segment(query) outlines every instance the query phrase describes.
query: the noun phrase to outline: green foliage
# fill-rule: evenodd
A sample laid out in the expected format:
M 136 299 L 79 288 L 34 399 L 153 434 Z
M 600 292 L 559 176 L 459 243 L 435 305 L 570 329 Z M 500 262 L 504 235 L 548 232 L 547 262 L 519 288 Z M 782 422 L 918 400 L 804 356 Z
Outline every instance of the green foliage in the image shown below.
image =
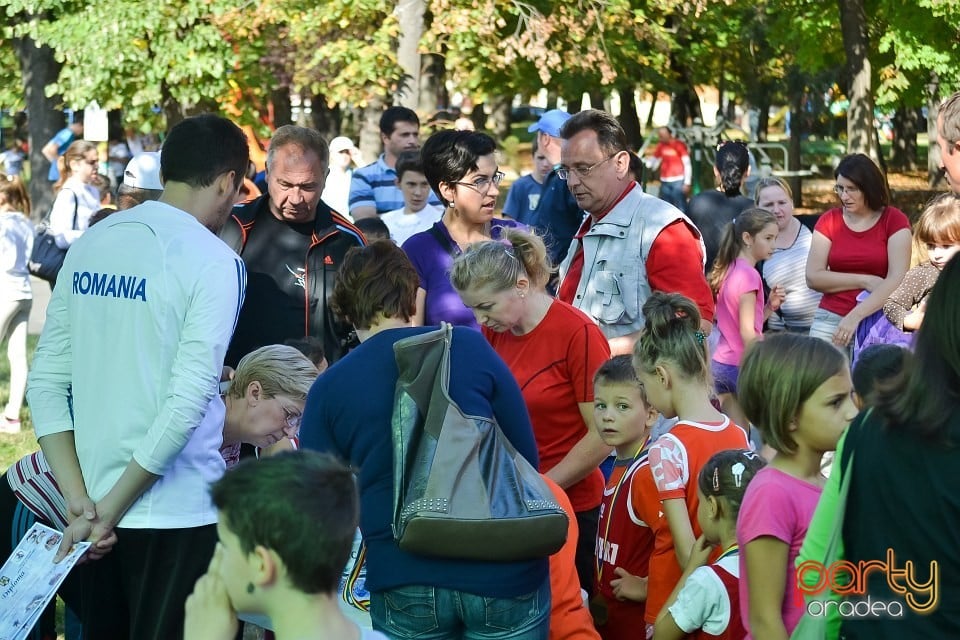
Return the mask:
M 288 87 L 361 108 L 373 99 L 390 98 L 404 76 L 396 57 L 399 0 L 316 0 L 309 3 L 273 0 L 239 6 L 234 0 L 170 0 L 160 3 L 114 0 L 108 3 L 83 3 L 73 0 L 0 0 L 0 9 L 8 18 L 0 36 L 0 106 L 22 106 L 19 72 L 10 38 L 25 33 L 53 47 L 64 66 L 58 81 L 46 88 L 49 95 L 61 94 L 68 105 L 82 106 L 94 99 L 107 108 L 123 108 L 128 121 L 150 120 L 154 106 L 178 103 L 187 110 L 214 107 L 251 124 L 260 118 L 271 90 Z M 842 86 L 843 49 L 836 0 L 580 0 L 560 3 L 549 0 L 429 0 L 421 51 L 443 55 L 450 83 L 479 101 L 515 93 L 531 95 L 544 86 L 563 96 L 635 83 L 662 91 L 675 91 L 689 84 L 717 86 L 722 77 L 727 89 L 757 105 L 763 97 L 784 101 L 798 82 L 819 93 L 833 81 Z M 905 100 L 918 105 L 932 71 L 949 87 L 960 85 L 960 0 L 867 0 L 877 103 L 883 107 Z
M 960 0 L 918 0 L 910 3 L 887 0 L 877 3 L 873 16 L 874 22 L 871 37 L 875 39 L 877 80 L 875 84 L 877 106 L 888 109 L 902 103 L 919 105 L 924 102 L 931 74 L 936 74 L 943 88 L 949 91 L 960 86 Z
M 16 111 L 21 110 L 25 107 L 23 98 L 22 83 L 19 61 L 14 48 L 12 40 L 5 32 L 10 29 L 2 29 L 0 33 L 0 109 Z

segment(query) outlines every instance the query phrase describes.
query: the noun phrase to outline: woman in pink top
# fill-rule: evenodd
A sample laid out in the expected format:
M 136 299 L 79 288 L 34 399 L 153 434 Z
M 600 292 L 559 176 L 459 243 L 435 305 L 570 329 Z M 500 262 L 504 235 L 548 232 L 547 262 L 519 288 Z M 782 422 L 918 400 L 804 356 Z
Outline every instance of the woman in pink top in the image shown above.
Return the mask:
M 765 304 L 763 284 L 760 273 L 755 268 L 757 262 L 772 257 L 779 229 L 774 214 L 764 209 L 752 208 L 741 213 L 725 228 L 719 251 L 709 278 L 711 286 L 717 293 L 716 318 L 719 340 L 711 362 L 715 386 L 723 411 L 738 425 L 749 425 L 737 399 L 737 381 L 740 363 L 746 346 L 762 336 L 762 327 L 765 319 L 779 308 L 785 297 L 784 288 L 778 284 L 771 289 L 770 299 Z
M 842 206 L 825 212 L 816 223 L 806 268 L 806 279 L 809 287 L 824 294 L 810 330 L 811 336 L 830 341 L 843 349 L 850 345 L 860 322 L 881 308 L 901 282 L 908 268 L 911 254 L 911 238 L 909 221 L 903 212 L 889 205 L 890 197 L 883 174 L 867 155 L 856 154 L 843 158 L 835 171 L 836 184 L 835 189 Z M 870 294 L 859 303 L 857 297 L 863 290 Z

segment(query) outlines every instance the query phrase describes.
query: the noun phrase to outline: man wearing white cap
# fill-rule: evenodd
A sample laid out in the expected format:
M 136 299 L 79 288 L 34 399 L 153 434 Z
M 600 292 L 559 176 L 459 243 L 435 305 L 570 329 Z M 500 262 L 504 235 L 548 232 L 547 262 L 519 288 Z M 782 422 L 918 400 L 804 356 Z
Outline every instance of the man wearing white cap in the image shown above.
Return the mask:
M 349 217 L 349 195 L 354 163 L 359 164 L 359 151 L 350 139 L 343 136 L 332 138 L 329 145 L 330 157 L 329 171 L 321 198 L 337 212 Z
M 117 190 L 117 210 L 126 210 L 147 201 L 158 200 L 163 190 L 163 186 L 160 177 L 160 152 L 142 152 L 134 156 L 129 162 L 124 170 L 123 179 Z
M 547 110 L 534 124 L 528 128 L 528 132 L 536 132 L 538 149 L 548 160 L 552 169 L 544 178 L 541 195 L 532 221 L 534 225 L 545 233 L 549 256 L 552 264 L 559 265 L 565 257 L 571 241 L 580 225 L 584 215 L 568 188 L 566 182 L 558 178 L 556 171 L 561 159 L 560 127 L 572 116 L 568 113 L 558 109 Z

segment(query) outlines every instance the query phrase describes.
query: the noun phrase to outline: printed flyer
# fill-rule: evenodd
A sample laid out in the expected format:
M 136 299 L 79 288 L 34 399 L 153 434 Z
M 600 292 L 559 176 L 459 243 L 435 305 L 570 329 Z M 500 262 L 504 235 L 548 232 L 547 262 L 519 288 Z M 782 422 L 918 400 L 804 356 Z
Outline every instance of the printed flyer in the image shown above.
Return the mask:
M 21 640 L 27 637 L 46 606 L 56 594 L 58 588 L 69 572 L 91 544 L 86 542 L 76 544 L 68 555 L 59 564 L 53 562 L 62 537 L 61 533 L 40 524 L 34 524 L 21 541 L 0 570 L 0 640 Z

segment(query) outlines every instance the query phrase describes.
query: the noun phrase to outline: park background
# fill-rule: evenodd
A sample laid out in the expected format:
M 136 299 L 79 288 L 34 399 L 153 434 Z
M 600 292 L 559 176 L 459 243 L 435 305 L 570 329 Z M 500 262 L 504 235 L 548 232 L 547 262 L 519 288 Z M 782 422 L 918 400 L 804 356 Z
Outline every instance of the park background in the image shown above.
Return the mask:
M 960 87 L 960 0 L 394 0 L 162 0 L 148 3 L 137 0 L 0 0 L 0 141 L 5 147 L 21 135 L 28 145 L 31 174 L 45 177 L 48 163 L 39 150 L 65 123 L 65 112 L 95 104 L 109 111 L 110 128 L 117 136 L 127 125 L 144 134 L 161 133 L 186 116 L 211 110 L 234 118 L 259 145 L 276 127 L 290 122 L 315 127 L 327 137 L 350 135 L 368 162 L 381 152 L 377 123 L 383 108 L 396 103 L 416 109 L 429 131 L 465 115 L 501 142 L 505 163 L 518 172 L 527 165 L 530 139 L 525 126 L 546 108 L 606 108 L 619 117 L 633 147 L 642 149 L 658 124 L 677 123 L 688 141 L 703 152 L 700 188 L 712 188 L 709 164 L 715 139 L 728 137 L 783 149 L 764 170 L 802 173 L 802 212 L 818 213 L 834 204 L 832 169 L 845 153 L 866 152 L 886 170 L 896 204 L 914 218 L 932 193 L 941 188 L 935 126 L 938 102 Z M 0 470 L 37 447 L 26 411 L 21 435 L 0 437 Z M 30 181 L 35 218 L 40 219 L 53 203 L 51 185 L 43 179 Z M 38 296 L 30 326 L 34 335 L 39 329 L 48 288 L 35 281 Z M 0 401 L 6 400 L 8 363 L 0 360 Z
M 30 115 L 24 127 L 34 175 L 47 172 L 40 149 L 64 124 L 64 108 L 81 109 L 93 103 L 109 110 L 114 131 L 130 125 L 143 132 L 161 132 L 185 116 L 204 111 L 222 112 L 248 127 L 249 134 L 265 141 L 274 127 L 291 122 L 313 126 L 329 137 L 346 134 L 356 140 L 368 162 L 380 152 L 377 120 L 385 105 L 404 104 L 439 125 L 462 113 L 502 142 L 508 163 L 524 163 L 526 105 L 575 111 L 587 105 L 608 108 L 619 117 L 632 144 L 638 149 L 664 111 L 648 105 L 666 104 L 666 118 L 690 128 L 698 118 L 707 127 L 720 115 L 733 124 L 752 114 L 756 142 L 783 142 L 789 156 L 777 168 L 831 178 L 832 165 L 845 153 L 863 150 L 892 172 L 908 172 L 910 190 L 934 186 L 939 153 L 933 144 L 937 103 L 960 85 L 960 0 L 438 0 L 262 0 L 187 0 L 82 2 L 73 0 L 0 0 L 0 108 L 8 115 L 24 110 Z M 52 197 L 46 181 L 31 181 L 36 216 L 48 210 Z

